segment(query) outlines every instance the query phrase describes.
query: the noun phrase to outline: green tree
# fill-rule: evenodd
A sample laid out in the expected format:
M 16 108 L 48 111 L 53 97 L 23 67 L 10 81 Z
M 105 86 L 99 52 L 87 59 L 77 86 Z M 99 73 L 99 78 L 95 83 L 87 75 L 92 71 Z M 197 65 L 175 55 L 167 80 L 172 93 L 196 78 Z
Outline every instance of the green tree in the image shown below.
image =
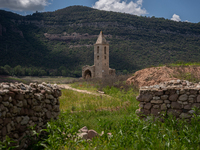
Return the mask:
M 8 65 L 5 65 L 4 68 L 5 72 L 10 75 L 14 74 L 13 73 L 13 69 Z

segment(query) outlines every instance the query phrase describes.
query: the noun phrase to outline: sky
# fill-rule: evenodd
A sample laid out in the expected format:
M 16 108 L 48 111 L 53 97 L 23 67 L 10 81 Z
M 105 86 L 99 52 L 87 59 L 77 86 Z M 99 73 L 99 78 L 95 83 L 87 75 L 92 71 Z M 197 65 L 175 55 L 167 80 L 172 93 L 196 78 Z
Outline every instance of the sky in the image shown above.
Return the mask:
M 34 13 L 37 11 L 40 12 L 53 11 L 67 7 L 75 5 L 79 5 L 86 6 L 101 10 L 120 12 L 127 13 L 140 16 L 146 16 L 150 17 L 154 16 L 157 18 L 161 18 L 170 19 L 174 21 L 177 21 L 197 23 L 200 22 L 200 0 L 0 0 L 0 9 L 14 12 L 22 15 L 26 15 Z

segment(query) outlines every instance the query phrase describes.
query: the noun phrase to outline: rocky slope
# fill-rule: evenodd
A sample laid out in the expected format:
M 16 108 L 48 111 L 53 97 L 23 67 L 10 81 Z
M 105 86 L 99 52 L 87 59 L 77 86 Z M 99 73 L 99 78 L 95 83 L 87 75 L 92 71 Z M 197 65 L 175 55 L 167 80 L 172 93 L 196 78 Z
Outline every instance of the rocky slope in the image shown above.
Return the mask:
M 169 67 L 165 66 L 161 67 L 153 67 L 140 70 L 136 72 L 135 72 L 134 76 L 130 77 L 126 82 L 128 84 L 133 84 L 139 87 L 145 86 L 156 85 L 163 82 L 173 80 L 177 80 L 177 77 L 179 77 L 184 74 L 188 75 L 189 76 L 194 75 L 192 76 L 196 76 L 195 77 L 200 79 L 200 67 L 188 66 L 190 67 Z

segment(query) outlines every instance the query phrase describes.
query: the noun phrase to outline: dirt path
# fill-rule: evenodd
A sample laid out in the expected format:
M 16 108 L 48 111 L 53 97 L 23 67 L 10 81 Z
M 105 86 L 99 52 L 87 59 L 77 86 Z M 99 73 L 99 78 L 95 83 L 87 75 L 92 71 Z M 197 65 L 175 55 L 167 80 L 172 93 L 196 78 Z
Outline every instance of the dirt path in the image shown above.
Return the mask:
M 109 95 L 105 95 L 104 93 L 96 93 L 85 90 L 81 90 L 74 88 L 73 89 L 70 85 L 66 84 L 59 84 L 58 86 L 63 89 L 67 89 L 79 92 L 93 95 L 99 96 L 102 95 L 107 96 Z M 100 90 L 99 92 L 101 92 Z

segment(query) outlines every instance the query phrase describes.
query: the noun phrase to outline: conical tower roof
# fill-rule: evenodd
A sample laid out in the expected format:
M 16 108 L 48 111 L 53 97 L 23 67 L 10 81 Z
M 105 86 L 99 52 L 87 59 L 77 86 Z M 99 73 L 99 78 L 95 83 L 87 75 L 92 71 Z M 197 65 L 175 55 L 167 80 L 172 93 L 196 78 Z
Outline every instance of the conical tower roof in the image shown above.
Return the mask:
M 96 44 L 108 44 L 104 36 L 102 31 L 101 31 L 96 42 Z

